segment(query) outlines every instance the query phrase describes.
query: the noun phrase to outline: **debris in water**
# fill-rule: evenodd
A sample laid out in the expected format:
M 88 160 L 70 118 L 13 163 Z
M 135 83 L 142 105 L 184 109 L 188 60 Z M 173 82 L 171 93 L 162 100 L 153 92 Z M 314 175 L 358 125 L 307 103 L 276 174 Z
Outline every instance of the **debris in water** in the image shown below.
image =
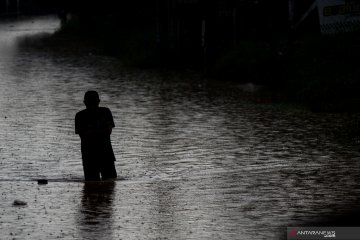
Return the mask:
M 28 204 L 24 201 L 19 200 L 15 200 L 13 203 L 13 206 L 24 206 Z
M 48 180 L 46 179 L 40 179 L 37 181 L 39 185 L 44 185 L 48 184 Z

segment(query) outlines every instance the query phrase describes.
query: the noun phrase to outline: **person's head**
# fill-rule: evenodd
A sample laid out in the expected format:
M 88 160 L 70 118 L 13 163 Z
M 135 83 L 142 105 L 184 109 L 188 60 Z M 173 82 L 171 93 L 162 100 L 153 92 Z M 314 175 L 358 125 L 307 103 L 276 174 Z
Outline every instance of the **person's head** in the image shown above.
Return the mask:
M 100 100 L 98 93 L 96 91 L 90 90 L 92 91 L 87 91 L 84 96 L 84 104 L 85 104 L 87 108 L 95 108 L 99 106 Z

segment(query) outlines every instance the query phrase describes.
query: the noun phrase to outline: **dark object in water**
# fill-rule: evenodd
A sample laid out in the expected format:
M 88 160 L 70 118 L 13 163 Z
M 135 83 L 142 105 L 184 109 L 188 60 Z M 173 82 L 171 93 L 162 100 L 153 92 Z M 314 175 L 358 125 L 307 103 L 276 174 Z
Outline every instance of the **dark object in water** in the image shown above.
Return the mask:
M 13 206 L 25 206 L 28 204 L 24 201 L 18 200 L 16 200 L 13 202 Z
M 43 185 L 48 184 L 48 180 L 46 179 L 39 179 L 38 182 L 39 185 Z

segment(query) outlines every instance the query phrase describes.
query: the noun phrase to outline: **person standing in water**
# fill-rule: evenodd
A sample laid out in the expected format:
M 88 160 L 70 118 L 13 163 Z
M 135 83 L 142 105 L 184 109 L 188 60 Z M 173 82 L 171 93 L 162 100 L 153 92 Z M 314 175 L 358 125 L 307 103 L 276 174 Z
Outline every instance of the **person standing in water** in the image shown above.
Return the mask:
M 112 130 L 115 126 L 112 114 L 109 108 L 99 107 L 100 99 L 98 93 L 95 91 L 86 91 L 84 98 L 85 109 L 77 113 L 75 117 L 75 133 L 80 135 L 81 143 L 82 160 L 85 178 L 85 181 L 92 181 L 107 180 L 116 178 L 117 174 L 114 163 L 116 161 L 114 153 L 112 148 L 110 136 L 112 132 Z

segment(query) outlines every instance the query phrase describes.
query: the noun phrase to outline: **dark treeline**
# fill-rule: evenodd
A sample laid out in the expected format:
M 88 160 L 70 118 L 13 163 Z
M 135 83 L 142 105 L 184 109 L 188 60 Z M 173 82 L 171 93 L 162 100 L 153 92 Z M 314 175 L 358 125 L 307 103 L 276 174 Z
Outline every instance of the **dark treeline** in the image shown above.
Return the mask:
M 289 0 L 270 1 L 266 0 L 127 0 L 120 1 L 106 0 L 97 3 L 83 0 L 75 1 L 60 1 L 58 6 L 63 20 L 63 31 L 83 34 L 91 38 L 99 39 L 106 52 L 120 57 L 131 64 L 146 66 L 163 66 L 189 67 L 201 69 L 209 76 L 222 81 L 251 82 L 263 84 L 280 92 L 280 98 L 305 103 L 318 110 L 358 110 L 360 101 L 357 93 L 360 89 L 358 68 L 353 60 L 359 53 L 359 33 L 353 33 L 324 36 L 320 34 L 319 18 L 317 9 L 313 10 L 294 30 L 291 24 L 296 23 L 315 0 L 294 1 L 293 16 L 289 10 Z
M 35 14 L 54 13 L 59 8 L 59 4 L 57 1 L 37 0 L 0 0 L 0 16 L 11 16 L 31 14 Z
M 113 52 L 122 46 L 113 46 L 110 42 L 122 43 L 125 47 L 127 44 L 123 41 L 130 41 L 134 44 L 138 44 L 146 48 L 148 52 L 159 54 L 157 60 L 163 59 L 167 64 L 186 65 L 211 69 L 219 57 L 226 51 L 244 40 L 254 39 L 274 42 L 277 35 L 286 38 L 288 27 L 288 0 L 277 1 L 273 3 L 263 0 L 258 1 L 250 0 L 146 0 L 122 1 L 106 0 L 99 3 L 80 1 L 62 1 L 60 7 L 63 11 L 63 18 L 69 12 L 75 19 L 63 30 L 71 30 L 75 21 L 83 33 L 94 34 L 102 34 Z
M 48 1 L 42 0 L 20 0 L 24 5 L 27 1 L 40 9 L 55 9 L 62 21 L 62 28 L 59 34 L 76 35 L 95 42 L 105 53 L 119 57 L 126 63 L 140 66 L 194 68 L 204 72 L 211 78 L 221 81 L 250 82 L 262 84 L 274 90 L 276 99 L 304 103 L 314 109 L 330 111 L 350 111 L 359 110 L 360 102 L 358 94 L 360 88 L 359 77 L 360 71 L 354 59 L 360 54 L 360 36 L 358 32 L 332 35 L 321 35 L 318 12 L 315 8 L 295 29 L 293 26 L 314 2 L 314 0 L 281 0 L 275 1 L 259 0 L 104 0 L 100 2 L 80 0 L 75 1 L 65 0 Z M 290 1 L 294 3 L 293 14 L 289 10 Z

